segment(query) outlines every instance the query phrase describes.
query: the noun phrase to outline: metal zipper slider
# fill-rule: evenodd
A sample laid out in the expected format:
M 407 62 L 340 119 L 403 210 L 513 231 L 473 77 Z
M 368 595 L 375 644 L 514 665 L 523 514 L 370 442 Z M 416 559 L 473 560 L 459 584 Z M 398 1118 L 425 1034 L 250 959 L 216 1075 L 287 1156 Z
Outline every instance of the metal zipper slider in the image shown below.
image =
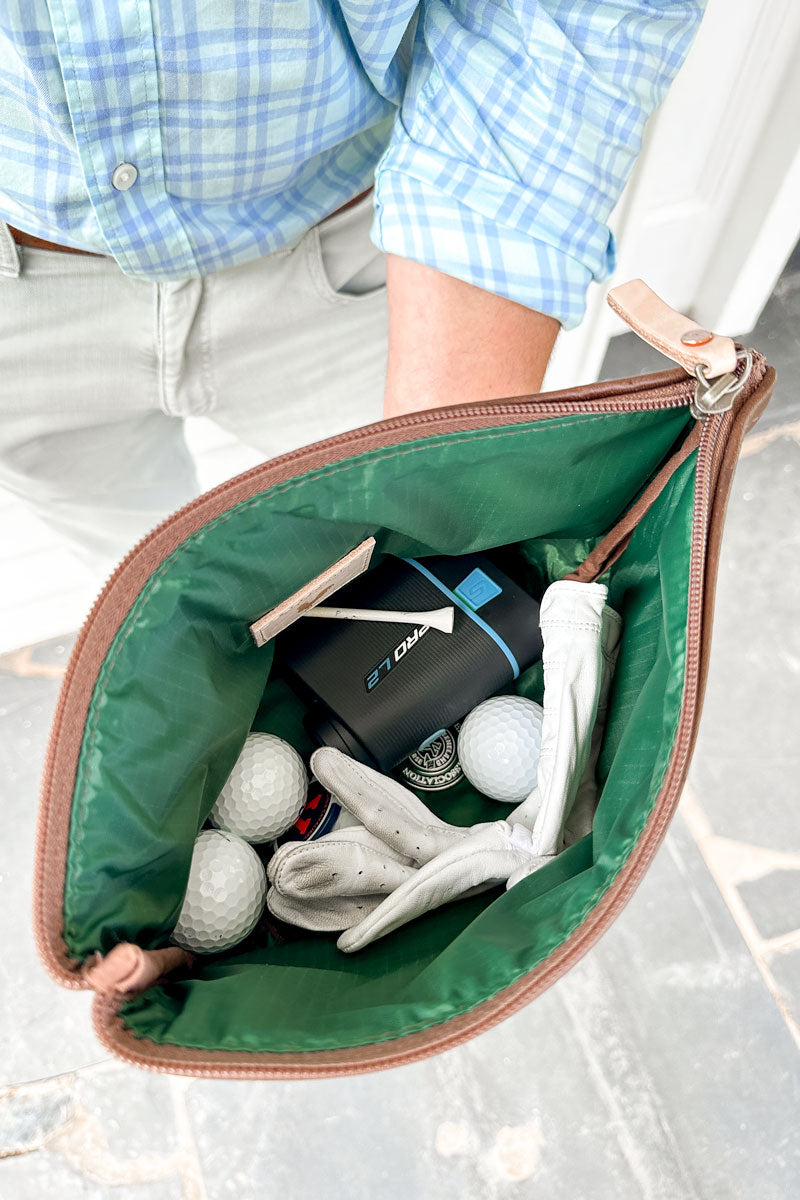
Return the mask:
M 748 349 L 737 347 L 736 354 L 737 362 L 745 363 L 740 373 L 725 373 L 712 380 L 708 379 L 704 364 L 697 363 L 693 371 L 697 380 L 693 398 L 690 403 L 690 410 L 696 419 L 725 412 L 732 407 L 735 399 L 742 390 L 751 372 L 753 364 L 752 352 Z

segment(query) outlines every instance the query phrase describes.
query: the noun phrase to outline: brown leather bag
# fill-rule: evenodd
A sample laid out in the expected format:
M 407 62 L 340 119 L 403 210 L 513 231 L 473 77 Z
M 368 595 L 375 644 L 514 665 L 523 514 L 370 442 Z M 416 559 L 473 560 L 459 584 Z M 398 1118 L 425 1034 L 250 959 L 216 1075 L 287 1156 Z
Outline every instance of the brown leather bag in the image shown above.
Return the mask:
M 64 987 L 94 989 L 97 1036 L 117 1057 L 149 1069 L 215 1077 L 284 1078 L 345 1074 L 407 1063 L 460 1043 L 512 1014 L 564 974 L 614 920 L 649 866 L 675 810 L 696 737 L 707 670 L 716 575 L 726 506 L 742 440 L 769 401 L 775 376 L 761 355 L 699 331 L 636 282 L 616 291 L 614 301 L 638 331 L 681 363 L 677 369 L 558 392 L 424 411 L 363 427 L 285 455 L 227 482 L 174 514 L 134 548 L 109 580 L 77 639 L 55 714 L 42 787 L 36 863 L 35 928 L 42 961 Z M 297 701 L 273 671 L 271 649 L 254 645 L 248 627 L 371 536 L 380 553 L 459 554 L 493 549 L 513 577 L 539 596 L 554 578 L 602 579 L 625 624 L 598 768 L 599 799 L 592 832 L 510 890 L 468 897 L 430 913 L 351 957 L 340 954 L 329 936 L 294 934 L 264 919 L 247 941 L 221 954 L 193 956 L 169 943 L 186 884 L 194 841 L 251 727 L 276 733 L 305 750 Z M 438 813 L 457 825 L 498 817 L 498 808 L 464 781 L 435 798 Z M 521 693 L 541 698 L 541 675 L 532 667 L 515 684 Z

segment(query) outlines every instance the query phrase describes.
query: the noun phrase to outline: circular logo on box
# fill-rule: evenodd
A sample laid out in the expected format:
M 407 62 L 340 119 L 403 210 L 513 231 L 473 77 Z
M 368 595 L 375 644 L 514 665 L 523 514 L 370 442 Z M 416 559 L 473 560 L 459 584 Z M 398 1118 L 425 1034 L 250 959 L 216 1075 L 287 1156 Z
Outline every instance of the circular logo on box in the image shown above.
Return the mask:
M 441 732 L 423 748 L 415 751 L 402 763 L 401 772 L 404 780 L 412 786 L 427 791 L 436 791 L 450 787 L 462 779 L 464 773 L 457 756 L 457 733 L 460 726 L 460 721 L 450 729 Z

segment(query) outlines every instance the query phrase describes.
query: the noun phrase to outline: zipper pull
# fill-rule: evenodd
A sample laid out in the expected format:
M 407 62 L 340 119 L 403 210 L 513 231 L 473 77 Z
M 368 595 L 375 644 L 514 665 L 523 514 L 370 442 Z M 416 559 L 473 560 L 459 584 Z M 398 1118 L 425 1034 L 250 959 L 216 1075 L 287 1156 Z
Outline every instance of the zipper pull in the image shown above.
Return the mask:
M 693 417 L 698 418 L 728 411 L 742 388 L 751 371 L 753 363 L 752 353 L 749 349 L 737 348 L 736 354 L 737 362 L 744 362 L 744 369 L 738 374 L 729 371 L 710 382 L 700 364 L 695 369 L 697 383 L 690 407 Z
M 731 338 L 718 335 L 697 326 L 688 318 L 670 307 L 639 278 L 609 289 L 607 300 L 610 306 L 642 339 L 675 361 L 698 380 L 690 410 L 698 418 L 728 411 L 752 369 L 752 352 L 737 347 Z

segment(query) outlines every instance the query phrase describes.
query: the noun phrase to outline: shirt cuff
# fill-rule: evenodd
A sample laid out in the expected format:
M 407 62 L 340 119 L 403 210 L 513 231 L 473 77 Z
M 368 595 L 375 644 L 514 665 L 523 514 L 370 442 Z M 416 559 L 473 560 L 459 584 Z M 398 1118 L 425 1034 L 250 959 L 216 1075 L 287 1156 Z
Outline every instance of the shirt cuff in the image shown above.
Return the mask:
M 588 283 L 609 278 L 616 265 L 616 243 L 608 225 L 576 210 L 566 211 L 563 202 L 551 194 L 540 194 L 457 160 L 443 161 L 441 154 L 416 145 L 412 151 L 402 144 L 389 147 L 376 168 L 373 221 L 369 238 L 380 250 L 416 261 L 557 319 L 566 331 L 578 326 L 585 313 Z M 571 241 L 581 257 L 568 253 Z

